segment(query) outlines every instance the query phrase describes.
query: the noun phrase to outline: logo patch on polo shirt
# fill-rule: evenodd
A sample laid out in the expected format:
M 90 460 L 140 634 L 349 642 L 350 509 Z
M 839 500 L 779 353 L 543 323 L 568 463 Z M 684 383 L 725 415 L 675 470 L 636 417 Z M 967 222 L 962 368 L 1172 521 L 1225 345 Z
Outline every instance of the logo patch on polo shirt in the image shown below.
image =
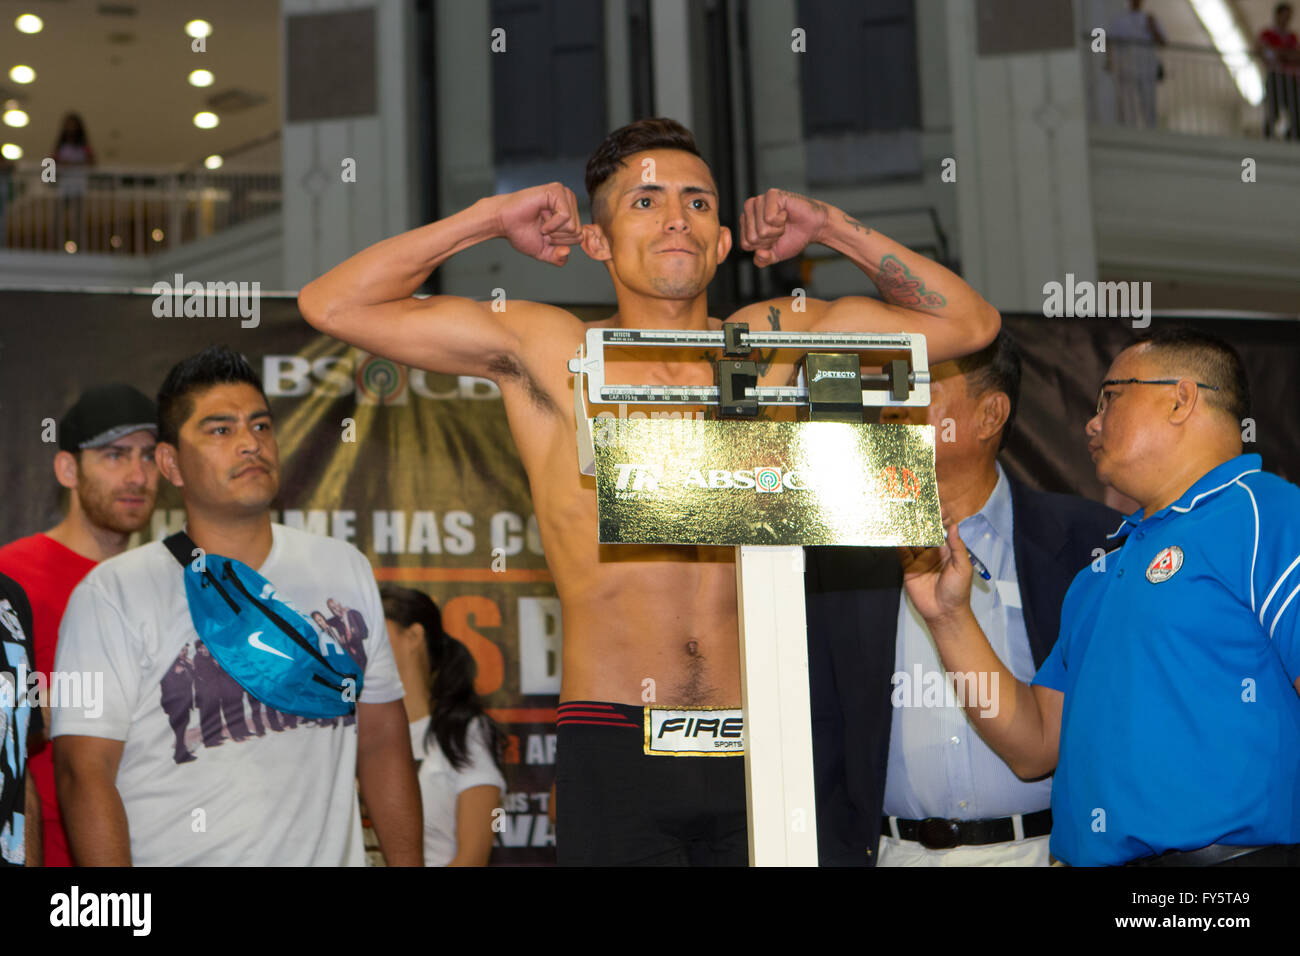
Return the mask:
M 1154 584 L 1162 583 L 1172 577 L 1183 565 L 1184 554 L 1180 546 L 1170 546 L 1160 551 L 1153 560 L 1146 570 L 1146 576 L 1149 581 Z

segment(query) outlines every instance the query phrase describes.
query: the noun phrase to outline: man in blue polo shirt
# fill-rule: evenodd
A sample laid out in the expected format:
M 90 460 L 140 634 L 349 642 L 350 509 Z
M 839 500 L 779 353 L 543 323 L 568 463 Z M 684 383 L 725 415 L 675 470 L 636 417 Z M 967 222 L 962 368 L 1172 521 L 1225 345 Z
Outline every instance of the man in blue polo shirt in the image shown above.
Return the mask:
M 1098 479 L 1143 504 L 1111 537 L 1117 547 L 1077 575 L 1065 599 L 1058 642 L 1031 685 L 1018 682 L 1001 665 L 969 610 L 970 565 L 954 525 L 943 549 L 907 549 L 903 556 L 907 592 L 925 618 L 948 671 L 997 671 L 999 698 L 996 715 L 968 708 L 973 724 L 1020 777 L 1032 779 L 1054 770 L 1051 852 L 1071 865 L 1111 865 L 1137 862 L 1179 865 L 1297 865 L 1300 836 L 1300 488 L 1262 470 L 1259 455 L 1241 455 L 1240 421 L 1249 415 L 1249 391 L 1240 359 L 1230 345 L 1198 333 L 1171 330 L 1141 340 L 1117 356 L 1103 382 L 1096 415 L 1086 427 Z

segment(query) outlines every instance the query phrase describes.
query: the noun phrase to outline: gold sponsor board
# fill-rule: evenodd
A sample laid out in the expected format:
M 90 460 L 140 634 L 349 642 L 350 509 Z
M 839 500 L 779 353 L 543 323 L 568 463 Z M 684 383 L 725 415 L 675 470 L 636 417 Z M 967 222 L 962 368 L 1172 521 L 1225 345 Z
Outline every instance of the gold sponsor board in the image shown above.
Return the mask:
M 943 539 L 934 463 L 934 427 L 820 422 L 704 421 L 689 419 L 604 419 L 591 420 L 595 449 L 600 542 L 723 545 L 779 545 L 938 546 Z

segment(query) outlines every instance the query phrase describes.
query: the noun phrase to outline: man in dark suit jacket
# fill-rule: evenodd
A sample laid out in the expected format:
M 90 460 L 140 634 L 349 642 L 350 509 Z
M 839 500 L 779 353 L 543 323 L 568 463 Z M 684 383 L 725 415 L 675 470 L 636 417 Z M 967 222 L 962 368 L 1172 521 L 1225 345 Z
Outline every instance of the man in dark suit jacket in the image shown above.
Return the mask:
M 960 710 L 895 713 L 896 706 L 932 708 L 942 704 L 914 686 L 930 639 L 922 621 L 903 606 L 901 566 L 895 549 L 811 548 L 807 551 L 807 611 L 819 854 L 822 865 L 875 865 L 882 850 L 886 865 L 938 865 L 944 862 L 1046 864 L 1050 789 L 1021 783 L 977 736 Z M 1075 574 L 1106 551 L 1105 536 L 1121 524 L 1121 516 L 1103 505 L 1077 497 L 1035 491 L 1006 475 L 996 463 L 1018 403 L 1021 358 L 1005 330 L 989 347 L 974 355 L 934 366 L 929 408 L 885 410 L 881 420 L 935 425 L 939 497 L 949 520 L 973 522 L 985 535 L 966 538 L 971 550 L 990 564 L 982 612 L 1001 622 L 1008 655 L 1032 676 L 1056 642 L 1062 598 Z M 886 816 L 886 780 L 895 805 L 923 808 L 913 814 Z M 906 740 L 890 738 L 896 720 L 907 720 Z M 932 691 L 943 681 L 951 694 L 952 678 L 935 671 Z M 980 817 L 980 807 L 998 808 L 1001 812 Z

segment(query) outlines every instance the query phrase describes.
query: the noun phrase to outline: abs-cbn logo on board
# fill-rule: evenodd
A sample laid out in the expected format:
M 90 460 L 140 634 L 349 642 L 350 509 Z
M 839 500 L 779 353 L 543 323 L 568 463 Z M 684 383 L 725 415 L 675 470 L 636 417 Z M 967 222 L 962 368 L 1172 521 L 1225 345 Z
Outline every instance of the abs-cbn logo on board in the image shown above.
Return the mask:
M 805 473 L 769 466 L 738 470 L 690 468 L 678 481 L 666 476 L 662 465 L 621 463 L 616 465 L 615 490 L 631 492 L 654 492 L 666 487 L 695 488 L 713 490 L 747 490 L 759 493 L 779 493 L 785 490 L 799 491 L 808 489 L 811 483 Z
M 919 481 L 915 473 L 905 467 L 890 465 L 880 471 L 877 477 L 877 482 L 882 491 L 885 498 L 889 500 L 915 500 L 919 494 Z
M 499 388 L 490 380 L 476 377 L 443 375 L 410 368 L 387 359 L 362 352 L 341 356 L 329 356 L 313 359 L 298 355 L 275 354 L 262 356 L 262 377 L 267 398 L 302 397 L 310 395 L 343 396 L 356 392 L 358 403 L 378 405 L 404 405 L 409 403 L 412 395 L 428 400 L 493 400 L 502 397 Z

